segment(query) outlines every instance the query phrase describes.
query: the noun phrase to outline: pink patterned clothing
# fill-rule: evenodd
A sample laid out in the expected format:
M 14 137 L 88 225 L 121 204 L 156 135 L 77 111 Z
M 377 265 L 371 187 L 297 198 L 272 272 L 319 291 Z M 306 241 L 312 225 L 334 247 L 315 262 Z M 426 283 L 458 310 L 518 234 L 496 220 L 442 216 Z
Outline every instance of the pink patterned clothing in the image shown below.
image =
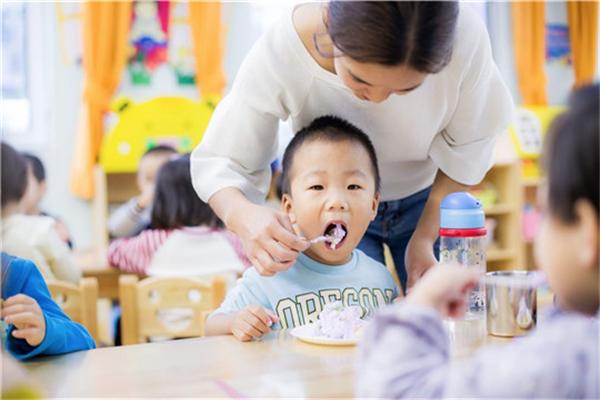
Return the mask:
M 110 245 L 108 251 L 108 261 L 110 265 L 123 271 L 142 275 L 146 274 L 155 254 L 167 240 L 170 237 L 177 232 L 182 232 L 197 237 L 200 242 L 203 236 L 218 234 L 222 235 L 229 243 L 241 262 L 247 267 L 251 265 L 250 261 L 246 258 L 241 242 L 237 236 L 227 230 L 204 227 L 185 227 L 172 230 L 154 229 L 145 230 L 135 237 L 129 238 L 122 238 L 114 240 Z

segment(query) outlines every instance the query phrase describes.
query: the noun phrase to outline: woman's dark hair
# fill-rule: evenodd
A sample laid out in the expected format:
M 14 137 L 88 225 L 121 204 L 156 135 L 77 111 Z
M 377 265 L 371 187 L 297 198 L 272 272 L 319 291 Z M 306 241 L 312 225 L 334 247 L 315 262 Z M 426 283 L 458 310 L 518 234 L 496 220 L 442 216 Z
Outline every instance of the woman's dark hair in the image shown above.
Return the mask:
M 32 154 L 28 153 L 21 153 L 25 158 L 32 169 L 33 174 L 39 184 L 46 180 L 46 175 L 44 166 L 41 160 L 36 156 Z
M 286 148 L 283 157 L 282 163 L 281 186 L 281 194 L 289 194 L 291 185 L 290 176 L 295 156 L 298 150 L 306 143 L 314 141 L 339 142 L 347 141 L 356 143 L 363 147 L 369 156 L 376 192 L 380 191 L 380 175 L 376 153 L 372 143 L 368 136 L 360 129 L 344 119 L 334 116 L 323 116 L 314 120 L 306 127 L 296 133 Z
M 458 3 L 453 1 L 350 1 L 331 0 L 328 6 L 326 26 L 327 32 L 333 43 L 343 54 L 359 62 L 379 64 L 389 66 L 406 65 L 420 72 L 427 73 L 436 73 L 449 63 L 451 58 L 459 9 Z M 317 50 L 321 53 L 315 35 L 314 39 Z
M 27 171 L 28 167 L 26 159 L 11 146 L 1 141 L 1 190 L 0 199 L 2 208 L 11 202 L 19 202 L 25 193 L 27 186 Z
M 568 110 L 556 118 L 552 124 L 548 133 L 544 157 L 544 164 L 548 177 L 548 207 L 550 214 L 567 223 L 576 222 L 575 205 L 577 200 L 584 199 L 588 201 L 599 211 L 599 140 L 600 132 L 599 127 L 600 87 L 597 83 L 577 90 L 570 99 Z
M 158 229 L 174 229 L 189 226 L 196 226 L 203 225 L 211 227 L 223 227 L 222 223 L 216 216 L 208 205 L 199 198 L 193 189 L 190 172 L 190 155 L 183 155 L 176 159 L 169 161 L 162 166 L 158 173 L 152 208 L 151 221 L 151 227 Z

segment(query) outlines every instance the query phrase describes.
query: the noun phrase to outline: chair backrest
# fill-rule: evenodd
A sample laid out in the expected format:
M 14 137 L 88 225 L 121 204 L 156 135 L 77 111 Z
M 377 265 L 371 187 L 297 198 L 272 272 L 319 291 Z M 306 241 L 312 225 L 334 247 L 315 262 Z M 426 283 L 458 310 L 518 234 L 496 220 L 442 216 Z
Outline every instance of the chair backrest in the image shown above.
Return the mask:
M 49 281 L 47 285 L 53 299 L 71 319 L 84 325 L 88 330 L 95 341 L 97 341 L 97 313 L 98 283 L 96 279 L 88 277 L 81 279 L 78 286 L 68 282 L 58 281 Z
M 140 280 L 136 275 L 121 275 L 119 282 L 119 291 L 122 314 L 121 319 L 121 326 L 122 344 L 144 343 L 150 336 L 185 337 L 204 336 L 204 324 L 206 316 L 220 305 L 225 295 L 225 280 L 219 276 L 213 277 L 211 281 L 197 278 L 167 277 L 153 277 Z

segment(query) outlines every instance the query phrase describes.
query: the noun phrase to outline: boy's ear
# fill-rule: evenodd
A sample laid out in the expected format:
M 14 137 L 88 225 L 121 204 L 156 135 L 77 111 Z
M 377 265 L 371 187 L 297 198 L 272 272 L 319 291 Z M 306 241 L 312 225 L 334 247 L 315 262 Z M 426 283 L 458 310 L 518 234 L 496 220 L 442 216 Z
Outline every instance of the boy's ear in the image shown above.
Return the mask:
M 588 266 L 598 267 L 600 239 L 599 228 L 600 223 L 598 214 L 593 205 L 587 200 L 580 199 L 576 201 L 574 209 L 577 220 L 577 234 L 579 237 L 580 246 L 578 251 L 581 264 L 587 267 Z
M 292 224 L 296 224 L 296 219 L 293 207 L 293 203 L 290 195 L 286 193 L 282 195 L 282 199 L 281 201 L 283 212 L 286 213 Z
M 373 198 L 372 205 L 371 214 L 372 212 L 371 221 L 372 221 L 376 218 L 378 209 L 378 207 L 380 200 L 380 193 L 378 192 L 376 192 Z

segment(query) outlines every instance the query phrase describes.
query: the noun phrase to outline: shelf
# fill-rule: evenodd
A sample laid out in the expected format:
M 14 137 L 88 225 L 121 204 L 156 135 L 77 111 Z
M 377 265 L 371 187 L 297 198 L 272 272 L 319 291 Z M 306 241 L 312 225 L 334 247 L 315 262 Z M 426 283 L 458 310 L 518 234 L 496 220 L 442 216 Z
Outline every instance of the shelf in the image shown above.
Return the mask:
M 524 177 L 521 179 L 521 183 L 523 187 L 537 187 L 539 184 L 539 178 L 528 178 Z
M 486 216 L 494 216 L 498 215 L 507 214 L 514 212 L 515 208 L 512 204 L 504 204 L 500 203 L 502 204 L 497 204 L 490 207 L 484 208 L 484 212 Z
M 488 250 L 486 253 L 486 260 L 489 261 L 498 261 L 507 260 L 512 258 L 515 257 L 515 253 L 513 250 L 503 249 L 491 249 L 493 250 Z

